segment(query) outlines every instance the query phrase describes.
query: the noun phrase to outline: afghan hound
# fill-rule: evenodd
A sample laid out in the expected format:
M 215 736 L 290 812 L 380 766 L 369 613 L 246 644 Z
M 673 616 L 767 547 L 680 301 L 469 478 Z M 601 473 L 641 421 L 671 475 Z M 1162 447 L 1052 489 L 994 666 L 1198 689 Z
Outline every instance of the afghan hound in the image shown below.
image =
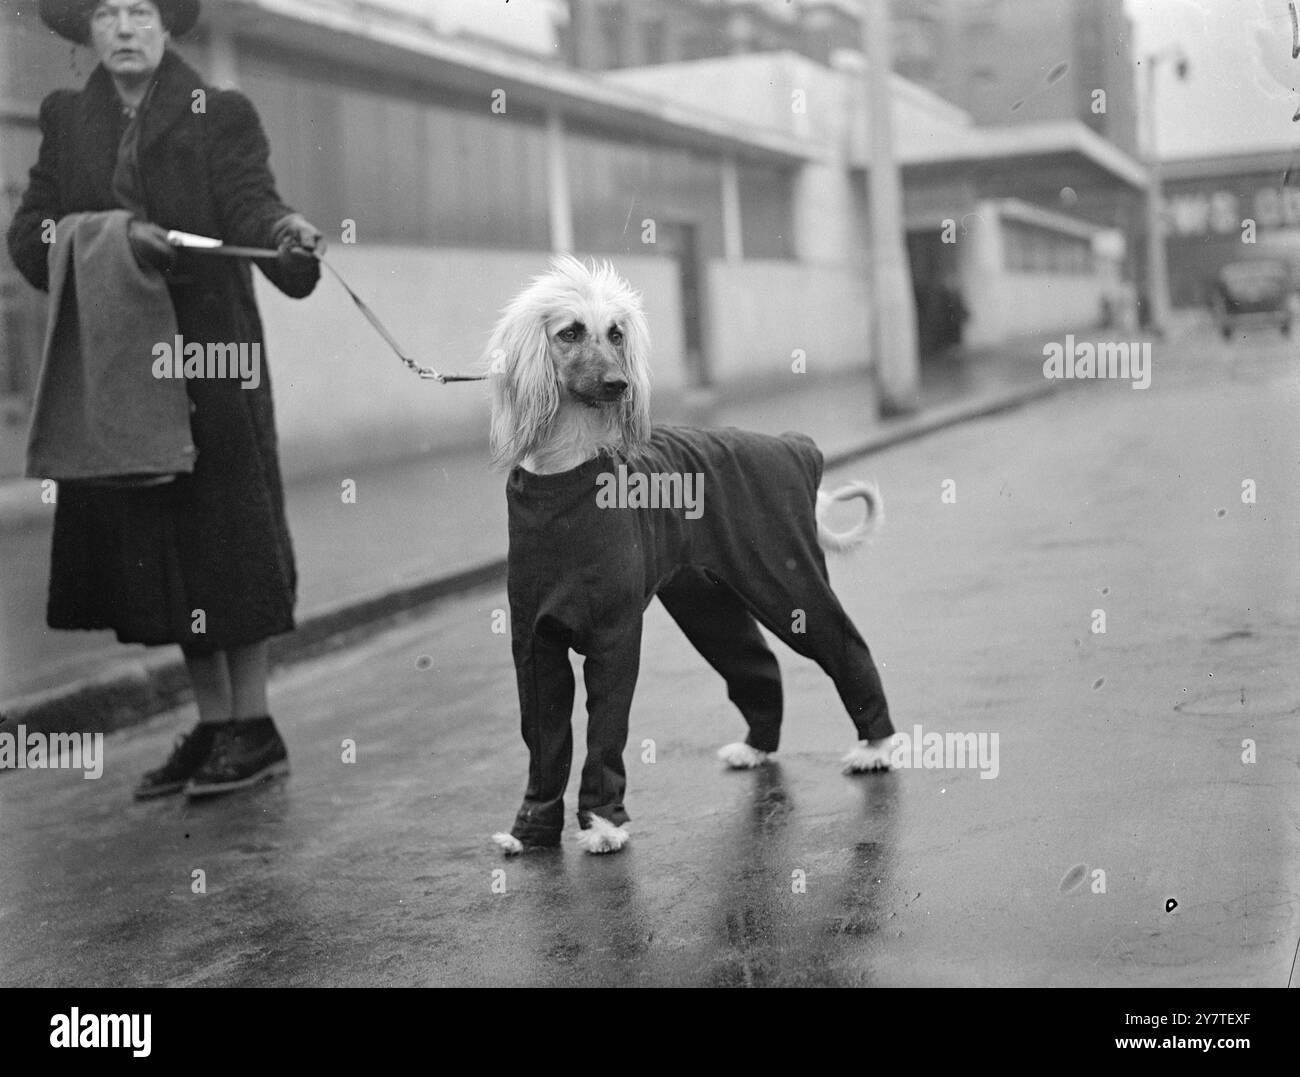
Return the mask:
M 830 675 L 857 731 L 858 742 L 843 760 L 845 774 L 888 769 L 892 726 L 879 676 L 869 650 L 832 591 L 822 550 L 850 550 L 881 524 L 883 507 L 878 489 L 860 481 L 828 493 L 819 490 L 824 458 L 814 443 L 801 433 L 771 436 L 737 430 L 652 426 L 649 407 L 649 332 L 639 297 L 608 263 L 591 266 L 562 255 L 505 308 L 487 347 L 492 397 L 491 442 L 494 465 L 508 470 L 508 598 L 523 738 L 530 754 L 527 788 L 511 832 L 493 835 L 506 853 L 559 845 L 573 748 L 571 723 L 575 686 L 569 651 L 581 654 L 588 705 L 587 751 L 579 789 L 579 843 L 592 854 L 617 851 L 628 841 L 623 755 L 639 663 L 643 611 L 656 595 L 696 649 L 720 673 L 749 730 L 746 740 L 721 747 L 717 756 L 731 769 L 758 767 L 777 749 L 782 713 L 781 673 L 759 624 Z M 865 518 L 849 532 L 834 533 L 823 520 L 830 503 L 853 499 L 865 502 Z

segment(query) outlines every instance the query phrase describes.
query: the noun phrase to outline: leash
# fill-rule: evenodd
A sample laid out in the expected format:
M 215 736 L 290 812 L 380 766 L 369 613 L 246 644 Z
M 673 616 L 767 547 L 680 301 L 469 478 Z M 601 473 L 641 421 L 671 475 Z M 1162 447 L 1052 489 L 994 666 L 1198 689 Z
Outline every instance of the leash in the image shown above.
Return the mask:
M 415 373 L 423 380 L 434 380 L 444 384 L 454 382 L 480 381 L 488 378 L 487 374 L 474 375 L 454 373 L 446 374 L 440 373 L 431 367 L 421 365 L 404 353 L 400 345 L 370 308 L 347 283 L 331 263 L 325 261 L 324 256 L 313 252 L 318 261 L 330 272 L 351 298 L 356 306 L 398 357 Z
M 312 250 L 312 256 L 332 274 L 367 320 L 399 359 L 423 380 L 433 380 L 443 384 L 454 382 L 480 381 L 488 378 L 487 374 L 440 373 L 431 367 L 420 364 L 406 354 L 400 345 L 372 310 L 349 285 L 331 263 L 326 262 L 322 254 Z M 245 247 L 224 244 L 219 240 L 174 230 L 168 232 L 167 239 L 172 245 L 203 254 L 234 257 L 275 259 L 279 255 L 277 250 Z

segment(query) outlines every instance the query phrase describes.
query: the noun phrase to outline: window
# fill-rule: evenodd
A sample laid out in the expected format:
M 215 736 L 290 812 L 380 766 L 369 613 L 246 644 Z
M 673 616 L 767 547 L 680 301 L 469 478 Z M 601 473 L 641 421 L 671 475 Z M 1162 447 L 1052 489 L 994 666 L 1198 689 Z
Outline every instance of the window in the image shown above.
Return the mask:
M 272 148 L 271 164 L 282 198 L 324 227 L 348 219 L 356 221 L 357 242 L 532 249 L 545 249 L 550 243 L 544 183 L 519 181 L 521 177 L 544 176 L 545 135 L 540 123 L 479 109 L 305 78 L 272 63 L 248 61 L 241 72 L 241 83 L 259 111 Z
M 622 29 L 619 17 L 621 13 L 616 10 L 603 13 L 600 25 L 602 52 L 599 63 L 600 67 L 606 69 L 622 66 L 626 58 L 622 56 Z
M 934 22 L 928 18 L 921 16 L 908 18 L 900 17 L 893 23 L 892 45 L 894 66 L 897 71 L 907 77 L 924 78 L 934 74 L 938 58 L 938 29 Z
M 610 133 L 571 128 L 565 133 L 576 246 L 585 250 L 614 253 L 655 254 L 654 246 L 642 242 L 643 220 L 693 222 L 698 228 L 701 255 L 708 257 L 721 255 L 721 184 L 718 160 L 683 149 L 621 139 Z
M 667 62 L 665 51 L 666 36 L 664 19 L 659 17 L 642 22 L 643 46 L 643 62 L 647 64 L 654 64 Z
M 745 258 L 789 259 L 794 257 L 792 222 L 793 175 L 789 170 L 755 165 L 742 165 L 738 167 L 742 225 L 742 245 Z
M 1090 240 L 1017 220 L 1003 219 L 1004 267 L 1008 272 L 1030 274 L 1089 275 L 1095 272 Z

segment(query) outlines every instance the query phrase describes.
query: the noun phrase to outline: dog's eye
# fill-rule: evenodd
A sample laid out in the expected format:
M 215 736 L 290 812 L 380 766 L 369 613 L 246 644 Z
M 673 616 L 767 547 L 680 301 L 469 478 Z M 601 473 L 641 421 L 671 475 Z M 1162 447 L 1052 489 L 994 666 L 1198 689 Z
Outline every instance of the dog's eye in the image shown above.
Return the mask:
M 610 343 L 617 346 L 623 342 L 624 336 L 623 332 L 616 326 L 609 330 L 607 337 Z
M 583 328 L 580 323 L 575 323 L 559 331 L 556 335 L 559 340 L 569 343 L 577 341 L 581 334 Z

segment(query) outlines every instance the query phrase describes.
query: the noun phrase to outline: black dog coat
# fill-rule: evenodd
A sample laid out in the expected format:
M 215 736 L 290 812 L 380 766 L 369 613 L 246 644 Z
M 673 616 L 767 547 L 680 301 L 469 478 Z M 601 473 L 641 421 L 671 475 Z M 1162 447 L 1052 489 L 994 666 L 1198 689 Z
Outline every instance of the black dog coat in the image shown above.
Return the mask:
M 781 673 L 756 620 L 798 653 L 816 661 L 831 677 L 861 739 L 877 739 L 894 733 L 881 683 L 869 650 L 832 591 L 817 534 L 815 508 L 824 457 L 808 436 L 790 433 L 775 437 L 732 429 L 708 430 L 658 426 L 645 453 L 624 460 L 604 453 L 567 472 L 539 476 L 516 466 L 508 478 L 509 539 L 508 588 L 523 737 L 530 751 L 528 789 L 511 834 L 528 844 L 558 844 L 573 747 L 571 722 L 575 685 L 567 651 L 582 653 L 588 702 L 588 749 L 579 792 L 580 824 L 592 813 L 618 825 L 629 819 L 623 805 L 626 780 L 622 757 L 628 733 L 628 715 L 638 674 L 643 611 L 656 594 L 695 647 L 725 678 L 730 696 L 749 724 L 748 744 L 763 751 L 776 750 L 782 713 Z

